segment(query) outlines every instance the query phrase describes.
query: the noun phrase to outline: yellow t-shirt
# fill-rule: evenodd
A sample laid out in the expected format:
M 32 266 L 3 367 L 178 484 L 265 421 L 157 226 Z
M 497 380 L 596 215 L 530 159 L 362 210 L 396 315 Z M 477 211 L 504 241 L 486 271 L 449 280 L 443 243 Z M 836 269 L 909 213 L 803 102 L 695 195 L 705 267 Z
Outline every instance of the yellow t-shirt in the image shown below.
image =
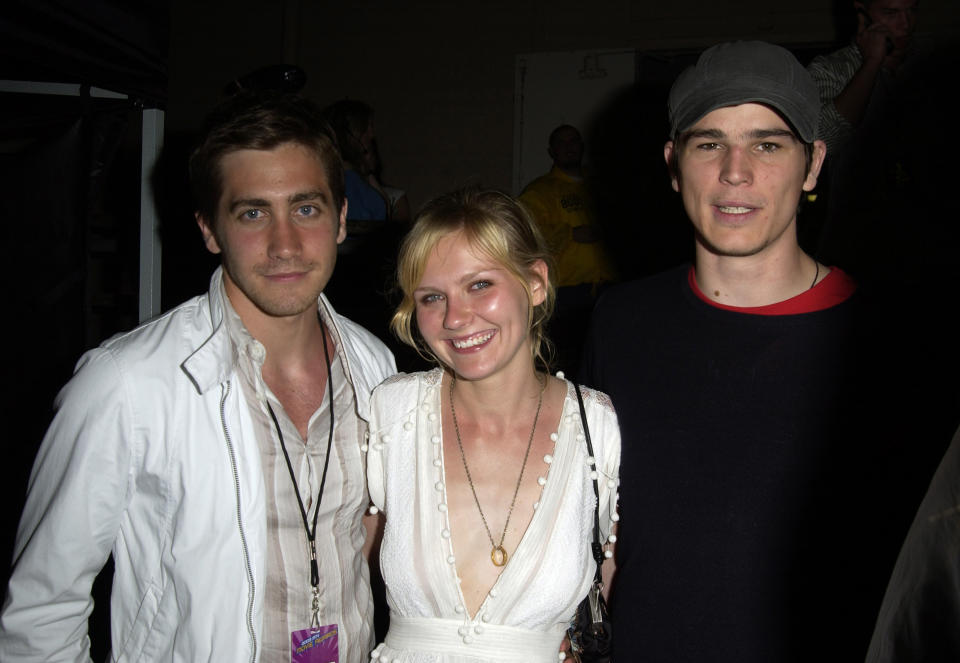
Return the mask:
M 556 263 L 556 282 L 558 287 L 614 280 L 614 275 L 612 266 L 601 242 L 584 243 L 573 241 L 573 229 L 579 226 L 590 226 L 594 224 L 592 204 L 584 181 L 573 178 L 554 166 L 549 173 L 532 181 L 519 196 L 519 200 L 533 216 L 551 249 Z

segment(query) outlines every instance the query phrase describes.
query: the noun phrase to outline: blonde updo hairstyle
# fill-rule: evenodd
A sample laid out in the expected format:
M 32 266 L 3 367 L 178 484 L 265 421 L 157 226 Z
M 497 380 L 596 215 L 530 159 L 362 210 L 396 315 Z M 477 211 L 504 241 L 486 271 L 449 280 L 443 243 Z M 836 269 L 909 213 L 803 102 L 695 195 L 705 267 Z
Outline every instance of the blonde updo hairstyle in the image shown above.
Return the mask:
M 533 302 L 528 280 L 539 277 L 531 266 L 540 259 L 548 266 L 547 282 L 543 284 L 545 296 L 543 302 L 530 308 L 529 329 L 533 359 L 544 370 L 549 370 L 553 347 L 545 333 L 545 327 L 553 312 L 556 296 L 555 287 L 551 279 L 554 272 L 551 256 L 541 233 L 526 210 L 514 199 L 501 191 L 480 189 L 471 187 L 458 190 L 433 199 L 420 210 L 411 229 L 401 244 L 397 268 L 397 283 L 403 298 L 391 320 L 390 327 L 395 335 L 429 361 L 440 363 L 416 329 L 416 302 L 413 293 L 420 284 L 429 256 L 440 240 L 461 230 L 472 248 L 501 265 L 515 277 L 527 292 L 528 302 Z

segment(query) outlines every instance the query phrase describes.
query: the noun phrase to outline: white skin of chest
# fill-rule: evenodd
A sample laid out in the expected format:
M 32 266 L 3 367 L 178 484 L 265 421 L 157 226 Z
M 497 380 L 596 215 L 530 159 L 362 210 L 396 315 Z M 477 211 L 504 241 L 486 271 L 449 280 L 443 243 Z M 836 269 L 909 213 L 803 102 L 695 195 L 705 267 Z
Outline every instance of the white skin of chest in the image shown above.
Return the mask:
M 289 377 L 282 381 L 265 379 L 271 390 L 283 406 L 284 410 L 298 430 L 302 439 L 306 440 L 307 436 L 309 420 L 322 404 L 326 387 L 326 376 L 318 371 L 321 377 L 311 376 L 303 376 L 299 379 Z
M 517 484 L 530 436 L 536 404 L 533 399 L 527 417 L 513 425 L 506 425 L 501 421 L 476 422 L 458 408 L 457 415 L 461 439 L 474 488 L 495 545 L 499 545 Z M 505 567 L 498 567 L 491 560 L 492 544 L 483 523 L 467 477 L 450 411 L 448 393 L 443 394 L 443 447 L 446 491 L 452 543 L 463 596 L 470 615 L 474 616 Z M 549 436 L 557 430 L 566 387 L 560 380 L 550 379 L 520 486 L 502 545 L 511 559 L 535 512 L 534 505 L 540 498 L 543 489 L 537 478 L 547 476 L 549 468 L 543 457 L 554 452 L 554 443 Z
M 285 412 L 299 432 L 302 440 L 306 440 L 310 418 L 320 407 L 327 395 L 327 367 L 320 341 L 312 352 L 306 353 L 303 361 L 287 365 L 281 368 L 276 362 L 272 362 L 269 353 L 262 369 L 263 379 L 280 402 Z M 327 333 L 327 350 L 332 361 L 335 349 L 332 337 Z

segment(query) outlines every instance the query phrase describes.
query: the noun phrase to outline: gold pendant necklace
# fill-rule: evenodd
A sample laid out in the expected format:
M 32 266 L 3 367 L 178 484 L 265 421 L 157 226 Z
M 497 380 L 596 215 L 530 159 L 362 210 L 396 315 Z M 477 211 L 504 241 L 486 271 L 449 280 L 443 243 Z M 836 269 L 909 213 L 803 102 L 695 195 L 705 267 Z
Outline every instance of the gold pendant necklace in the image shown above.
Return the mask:
M 481 507 L 467 462 L 462 442 L 455 410 L 453 394 L 456 378 L 452 375 L 450 385 L 449 397 L 453 422 L 458 446 L 465 471 L 475 502 L 492 547 L 490 555 L 492 563 L 498 567 L 503 567 L 507 563 L 508 555 L 503 545 L 508 528 L 510 518 L 515 505 L 532 444 L 543 400 L 543 394 L 547 381 L 545 376 L 541 385 L 537 407 L 523 462 L 511 502 L 502 534 L 499 543 L 495 542 Z

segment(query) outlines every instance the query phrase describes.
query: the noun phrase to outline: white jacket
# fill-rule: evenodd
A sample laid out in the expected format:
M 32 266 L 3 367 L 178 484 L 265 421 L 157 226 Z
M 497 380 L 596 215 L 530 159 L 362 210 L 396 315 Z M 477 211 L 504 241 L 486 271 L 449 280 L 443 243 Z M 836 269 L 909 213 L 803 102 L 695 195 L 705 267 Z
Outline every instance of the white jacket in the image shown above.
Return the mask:
M 115 565 L 111 602 L 112 657 L 117 661 L 250 662 L 258 661 L 266 553 L 265 493 L 258 446 L 236 376 L 235 352 L 224 327 L 220 269 L 213 274 L 208 294 L 194 298 L 149 323 L 110 340 L 81 357 L 75 374 L 59 394 L 56 414 L 36 458 L 14 552 L 14 567 L 0 621 L 0 661 L 89 661 L 88 617 L 92 609 L 91 584 L 112 551 Z M 356 395 L 358 416 L 367 421 L 370 390 L 396 370 L 392 354 L 374 335 L 334 312 L 322 295 L 319 303 L 329 313 L 343 345 L 347 370 Z

